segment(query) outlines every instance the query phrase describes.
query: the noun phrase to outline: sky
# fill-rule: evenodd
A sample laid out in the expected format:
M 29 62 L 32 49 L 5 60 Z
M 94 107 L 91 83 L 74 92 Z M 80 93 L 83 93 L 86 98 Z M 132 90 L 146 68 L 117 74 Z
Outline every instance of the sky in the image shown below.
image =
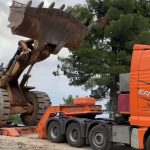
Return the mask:
M 56 77 L 52 75 L 52 72 L 56 70 L 56 67 L 59 62 L 58 63 L 57 57 L 60 56 L 67 57 L 69 53 L 69 51 L 65 48 L 61 50 L 61 51 L 58 55 L 58 56 L 51 55 L 48 59 L 35 65 L 31 73 L 32 77 L 29 80 L 29 85 L 31 86 L 35 86 L 36 90 L 46 92 L 51 98 L 51 100 L 54 105 L 58 105 L 63 103 L 63 99 L 65 96 L 65 98 L 69 96 L 70 94 L 74 96 L 78 95 L 82 97 L 84 96 L 88 96 L 90 92 L 84 91 L 83 88 L 70 86 L 67 84 L 69 83 L 68 79 L 64 76 L 62 76 Z M 24 39 L 24 38 L 19 36 L 13 35 L 12 34 L 10 30 L 7 26 L 10 23 L 8 22 L 9 8 L 10 4 L 11 6 L 12 0 L 0 0 L 0 51 L 0 63 L 4 62 L 5 67 L 6 66 L 8 62 L 13 56 L 18 46 L 18 41 Z M 83 4 L 86 2 L 83 0 L 55 0 L 56 6 L 54 6 L 59 8 L 63 3 L 67 6 L 74 5 L 78 3 Z M 53 1 L 49 0 L 44 0 L 44 3 L 45 1 L 44 7 L 48 7 Z M 36 6 L 42 1 L 39 0 L 33 0 L 33 5 Z M 17 0 L 20 2 L 26 3 L 29 1 L 25 0 Z

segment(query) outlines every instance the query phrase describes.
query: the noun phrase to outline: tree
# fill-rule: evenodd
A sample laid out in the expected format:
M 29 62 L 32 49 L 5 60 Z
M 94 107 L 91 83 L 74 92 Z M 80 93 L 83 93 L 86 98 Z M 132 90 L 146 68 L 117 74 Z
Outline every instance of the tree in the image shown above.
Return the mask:
M 67 98 L 63 98 L 64 103 L 65 105 L 69 105 L 73 104 L 74 100 L 73 96 L 71 95 L 70 94 Z
M 66 58 L 59 58 L 61 65 L 59 65 L 55 75 L 59 75 L 58 69 L 61 70 L 65 76 L 67 76 L 70 81 L 70 85 L 77 86 L 83 86 L 87 89 L 90 89 L 96 93 L 96 99 L 99 92 L 99 97 L 106 97 L 105 93 L 110 94 L 110 101 L 111 111 L 117 112 L 117 96 L 116 92 L 120 89 L 118 87 L 119 77 L 119 73 L 126 73 L 130 71 L 130 65 L 132 52 L 132 48 L 135 43 L 150 44 L 150 0 L 87 0 L 85 5 L 77 5 L 72 8 L 71 7 L 67 8 L 70 9 L 72 14 L 78 14 L 79 18 L 82 19 L 87 18 L 86 26 L 93 22 L 91 30 L 85 41 L 81 47 Z M 93 97 L 95 95 L 92 93 Z

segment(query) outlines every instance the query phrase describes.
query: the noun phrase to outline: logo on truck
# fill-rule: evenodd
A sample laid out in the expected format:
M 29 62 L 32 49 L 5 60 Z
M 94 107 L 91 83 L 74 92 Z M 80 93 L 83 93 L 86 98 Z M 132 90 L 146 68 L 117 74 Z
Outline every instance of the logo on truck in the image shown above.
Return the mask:
M 138 94 L 140 95 L 149 97 L 150 95 L 150 91 L 147 91 L 143 89 L 139 89 Z
M 139 94 L 141 98 L 146 100 L 149 101 L 150 101 L 150 91 L 145 90 L 143 89 L 139 89 L 138 94 L 138 96 Z

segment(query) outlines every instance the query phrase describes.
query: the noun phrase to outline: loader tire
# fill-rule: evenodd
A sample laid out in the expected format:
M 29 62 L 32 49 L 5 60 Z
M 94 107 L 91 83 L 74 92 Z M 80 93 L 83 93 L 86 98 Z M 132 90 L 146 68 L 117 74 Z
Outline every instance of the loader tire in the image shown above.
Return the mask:
M 10 111 L 10 102 L 8 94 L 6 90 L 2 89 L 0 89 L 0 126 L 7 124 L 7 121 L 9 117 Z
M 27 93 L 26 92 L 26 97 L 29 103 L 32 104 L 34 109 L 32 113 L 28 114 L 24 113 L 26 114 L 21 114 L 20 116 L 22 121 L 24 125 L 29 126 L 33 126 L 37 125 L 37 124 L 43 115 L 46 108 L 46 104 L 47 106 L 50 102 L 50 99 L 48 95 L 46 93 L 42 92 L 31 91 Z

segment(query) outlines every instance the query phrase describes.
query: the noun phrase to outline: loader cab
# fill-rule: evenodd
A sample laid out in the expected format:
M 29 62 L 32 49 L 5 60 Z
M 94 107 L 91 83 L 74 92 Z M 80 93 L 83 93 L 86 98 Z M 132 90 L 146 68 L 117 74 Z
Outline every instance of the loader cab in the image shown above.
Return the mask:
M 133 50 L 131 65 L 130 80 L 130 124 L 133 125 L 138 126 L 142 126 L 149 127 L 150 125 L 150 46 L 145 45 L 141 45 L 135 44 Z

